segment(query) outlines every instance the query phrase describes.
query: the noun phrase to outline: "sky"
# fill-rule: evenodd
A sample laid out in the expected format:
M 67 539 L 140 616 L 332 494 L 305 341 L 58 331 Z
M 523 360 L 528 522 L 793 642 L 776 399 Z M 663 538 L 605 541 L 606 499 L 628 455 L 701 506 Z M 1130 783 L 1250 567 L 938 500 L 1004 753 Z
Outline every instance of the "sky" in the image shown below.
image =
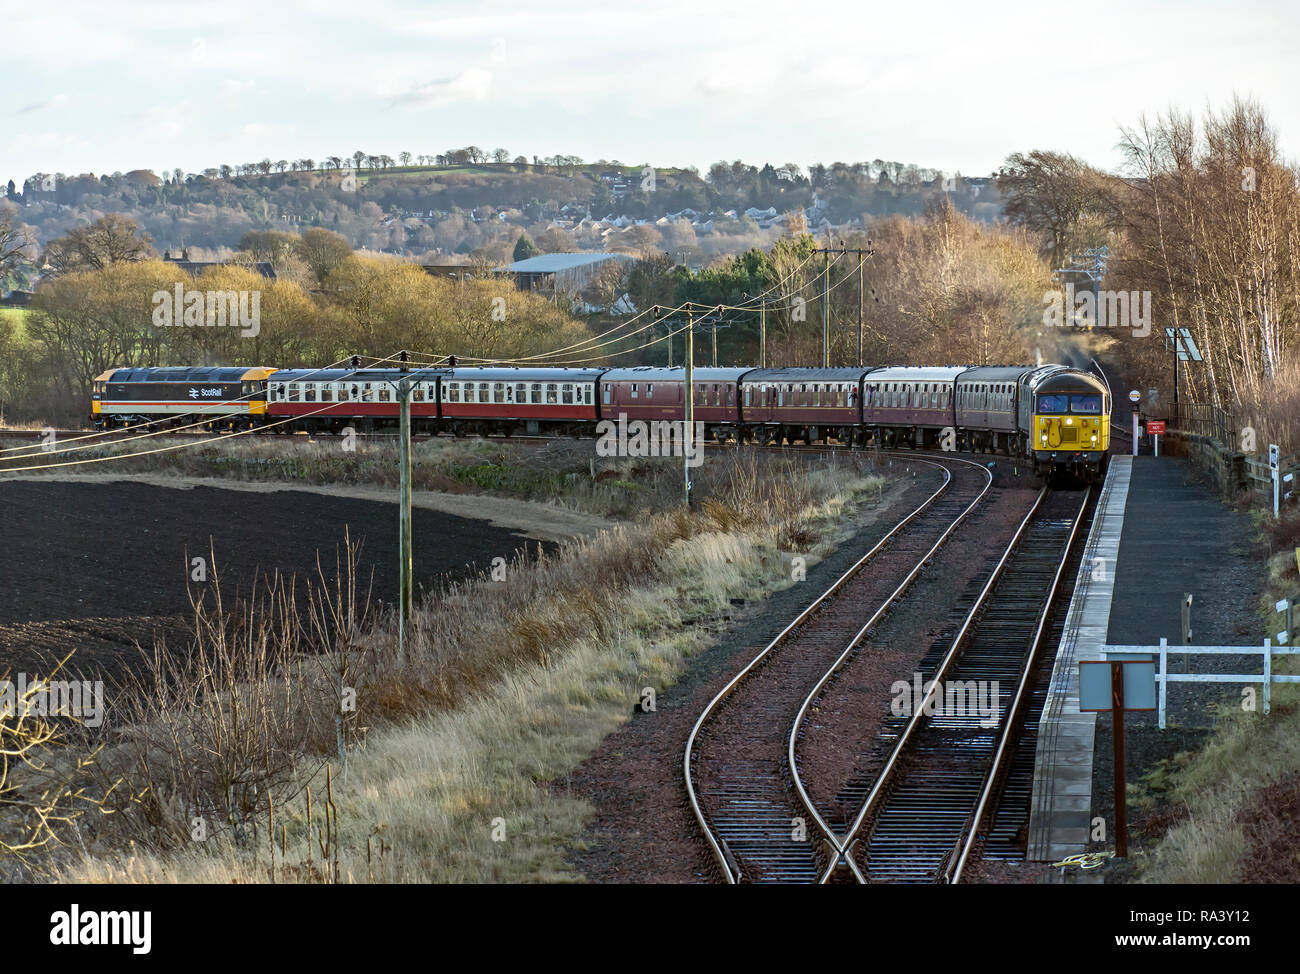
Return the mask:
M 799 4 L 764 0 L 476 2 L 315 0 L 309 4 L 238 0 L 186 5 L 128 0 L 43 5 L 0 0 L 0 179 L 18 182 L 38 172 L 196 171 L 226 163 L 366 154 L 432 154 L 471 144 L 529 157 L 563 154 L 639 165 L 706 167 L 720 159 L 779 164 L 887 159 L 968 175 L 990 174 L 1012 152 L 1041 148 L 1068 151 L 1106 169 L 1119 167 L 1119 128 L 1173 107 L 1201 114 L 1238 94 L 1258 99 L 1278 129 L 1287 155 L 1300 140 L 1300 5 L 1277 2 L 958 3 L 941 0 Z

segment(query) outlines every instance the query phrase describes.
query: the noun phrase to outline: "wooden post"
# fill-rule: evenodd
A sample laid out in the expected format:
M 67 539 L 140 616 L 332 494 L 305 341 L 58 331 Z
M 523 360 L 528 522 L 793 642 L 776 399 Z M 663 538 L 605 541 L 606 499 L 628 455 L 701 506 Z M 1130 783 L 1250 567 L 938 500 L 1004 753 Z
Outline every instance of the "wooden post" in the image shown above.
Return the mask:
M 766 309 L 767 299 L 765 298 L 761 302 L 760 315 L 760 368 L 766 368 Z
M 1113 731 L 1114 751 L 1114 798 L 1116 838 L 1116 856 L 1122 858 L 1127 857 L 1126 782 L 1124 728 L 1124 706 L 1123 663 L 1112 660 L 1111 667 Z

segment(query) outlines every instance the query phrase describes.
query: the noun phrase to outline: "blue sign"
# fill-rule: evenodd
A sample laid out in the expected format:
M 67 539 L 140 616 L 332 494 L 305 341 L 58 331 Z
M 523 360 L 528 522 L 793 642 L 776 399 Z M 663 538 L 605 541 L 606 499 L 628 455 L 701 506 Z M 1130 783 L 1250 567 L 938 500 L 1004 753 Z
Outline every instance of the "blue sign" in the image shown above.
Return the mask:
M 1111 672 L 1112 662 L 1119 662 L 1123 670 L 1124 711 L 1145 711 L 1157 709 L 1155 672 L 1156 664 L 1148 659 L 1118 661 L 1083 661 L 1079 662 L 1080 712 L 1109 712 L 1112 708 L 1112 697 Z

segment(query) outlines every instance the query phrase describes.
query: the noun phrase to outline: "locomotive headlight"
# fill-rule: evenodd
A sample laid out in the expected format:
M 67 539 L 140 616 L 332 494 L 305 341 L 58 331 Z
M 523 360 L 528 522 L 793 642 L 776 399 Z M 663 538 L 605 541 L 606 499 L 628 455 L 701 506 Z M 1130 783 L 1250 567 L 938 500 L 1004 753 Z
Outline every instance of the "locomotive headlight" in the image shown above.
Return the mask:
M 1065 424 L 1068 425 L 1073 425 L 1073 422 L 1072 418 L 1066 418 L 1065 420 Z
M 1048 435 L 1045 431 L 1041 435 L 1041 442 L 1046 443 L 1048 439 Z

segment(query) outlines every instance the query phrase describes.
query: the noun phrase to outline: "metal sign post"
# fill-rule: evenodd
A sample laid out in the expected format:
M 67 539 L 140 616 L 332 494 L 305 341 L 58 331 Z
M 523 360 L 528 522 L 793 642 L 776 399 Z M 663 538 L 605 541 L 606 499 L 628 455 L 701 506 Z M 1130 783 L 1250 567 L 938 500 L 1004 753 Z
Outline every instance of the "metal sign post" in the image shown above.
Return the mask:
M 1166 421 L 1148 420 L 1147 427 L 1147 432 L 1152 436 L 1154 456 L 1159 456 L 1159 437 L 1166 432 Z
M 1269 444 L 1268 459 L 1273 490 L 1273 512 L 1275 519 L 1280 517 L 1280 447 L 1275 444 Z
M 1126 803 L 1125 728 L 1124 715 L 1126 710 L 1145 711 L 1156 709 L 1155 690 L 1155 663 L 1152 659 L 1114 659 L 1103 661 L 1083 661 L 1079 662 L 1080 712 L 1111 712 L 1113 720 L 1115 829 L 1116 833 L 1116 857 L 1127 857 L 1127 816 Z
M 1132 454 L 1135 458 L 1138 454 L 1139 436 L 1139 418 L 1141 393 L 1137 390 L 1132 390 L 1129 394 L 1129 399 L 1132 404 Z

